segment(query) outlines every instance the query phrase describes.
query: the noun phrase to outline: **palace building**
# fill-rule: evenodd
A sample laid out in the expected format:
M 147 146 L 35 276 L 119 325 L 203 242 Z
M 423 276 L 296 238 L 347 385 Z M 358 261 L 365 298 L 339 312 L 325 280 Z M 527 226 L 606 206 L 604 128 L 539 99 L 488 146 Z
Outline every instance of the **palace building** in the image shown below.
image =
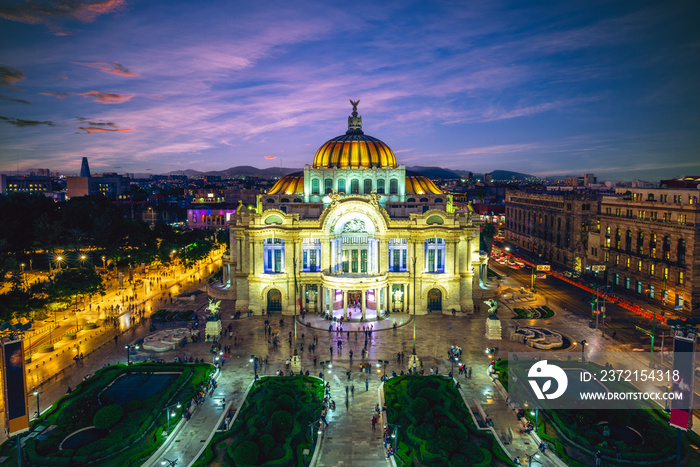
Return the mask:
M 456 211 L 450 194 L 444 193 L 430 180 L 399 165 L 394 154 L 387 144 L 364 133 L 355 101 L 346 133 L 329 140 L 318 149 L 312 162 L 301 171 L 284 176 L 265 195 L 258 195 L 256 206 L 239 210 L 229 218 L 230 250 L 225 254 L 222 282 L 208 288 L 211 296 L 235 300 L 236 310 L 270 311 L 291 314 L 302 307 L 310 312 L 325 312 L 351 319 L 378 319 L 388 311 L 412 311 L 416 303 L 416 313 L 436 312 L 473 311 L 472 289 L 486 271 L 487 257 L 479 252 L 479 225 L 473 213 Z

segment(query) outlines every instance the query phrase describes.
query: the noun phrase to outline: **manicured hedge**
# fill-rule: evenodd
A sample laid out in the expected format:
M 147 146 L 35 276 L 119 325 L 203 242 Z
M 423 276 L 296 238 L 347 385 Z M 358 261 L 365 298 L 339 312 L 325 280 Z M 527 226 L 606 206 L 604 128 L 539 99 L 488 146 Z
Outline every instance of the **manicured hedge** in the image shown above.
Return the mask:
M 173 400 L 189 401 L 204 381 L 208 378 L 212 368 L 210 364 L 160 364 L 147 363 L 129 366 L 115 365 L 98 370 L 93 377 L 80 383 L 71 394 L 62 397 L 33 425 L 56 426 L 43 440 L 27 439 L 25 452 L 33 465 L 80 465 L 93 464 L 108 467 L 130 465 L 140 465 L 145 458 L 156 450 L 161 441 L 162 428 L 167 422 L 163 406 Z M 142 401 L 134 401 L 121 405 L 109 405 L 102 408 L 97 395 L 122 373 L 141 372 L 182 372 L 166 390 Z M 65 437 L 77 430 L 94 424 L 99 428 L 111 428 L 104 437 L 78 449 L 58 451 L 57 447 Z
M 216 435 L 195 465 L 202 466 L 218 463 L 226 465 L 255 465 L 276 466 L 303 465 L 302 449 L 312 449 L 312 442 L 308 425 L 314 421 L 319 420 L 323 398 L 322 382 L 318 379 L 300 375 L 291 377 L 264 377 L 257 381 L 251 390 L 234 424 L 228 432 Z
M 490 434 L 481 433 L 477 430 L 465 405 L 452 380 L 443 376 L 418 376 L 406 375 L 390 379 L 384 387 L 389 423 L 401 426 L 397 449 L 397 455 L 405 465 L 412 465 L 414 461 L 421 465 L 448 466 L 487 466 L 496 465 L 491 452 L 500 451 L 496 456 L 499 460 L 497 465 L 505 464 L 512 465 Z

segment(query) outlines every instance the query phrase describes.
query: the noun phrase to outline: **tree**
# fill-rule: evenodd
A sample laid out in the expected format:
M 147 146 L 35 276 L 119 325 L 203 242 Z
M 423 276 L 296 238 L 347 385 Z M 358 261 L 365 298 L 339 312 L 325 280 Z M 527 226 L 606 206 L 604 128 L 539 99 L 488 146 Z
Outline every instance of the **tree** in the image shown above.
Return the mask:
M 79 267 L 81 268 L 67 269 L 57 272 L 48 288 L 49 300 L 56 302 L 62 302 L 67 304 L 74 303 L 77 311 L 77 303 L 80 297 L 84 295 L 92 294 L 104 291 L 104 287 L 102 279 L 92 267 Z
M 480 241 L 480 249 L 486 253 L 490 253 L 492 246 L 493 240 L 496 233 L 496 229 L 493 223 L 488 222 L 483 225 L 481 232 Z

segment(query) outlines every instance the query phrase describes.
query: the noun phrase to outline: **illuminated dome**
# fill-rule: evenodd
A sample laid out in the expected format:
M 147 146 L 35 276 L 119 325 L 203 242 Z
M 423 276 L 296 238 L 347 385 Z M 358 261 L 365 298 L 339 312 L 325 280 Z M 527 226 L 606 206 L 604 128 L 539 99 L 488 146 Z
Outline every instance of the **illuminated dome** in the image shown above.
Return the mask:
M 405 192 L 407 195 L 412 194 L 418 195 L 431 194 L 443 194 L 443 192 L 435 185 L 433 181 L 424 176 L 412 171 L 406 171 L 405 184 Z
M 346 133 L 328 141 L 316 152 L 312 166 L 314 168 L 394 168 L 398 167 L 395 156 L 391 149 L 382 141 L 364 134 L 362 130 L 362 119 L 357 112 L 358 101 L 351 101 L 353 108 L 352 116 L 348 117 L 348 129 Z
M 276 182 L 274 186 L 269 190 L 268 194 L 284 194 L 288 195 L 299 194 L 304 194 L 304 176 L 302 171 L 298 171 L 284 176 Z

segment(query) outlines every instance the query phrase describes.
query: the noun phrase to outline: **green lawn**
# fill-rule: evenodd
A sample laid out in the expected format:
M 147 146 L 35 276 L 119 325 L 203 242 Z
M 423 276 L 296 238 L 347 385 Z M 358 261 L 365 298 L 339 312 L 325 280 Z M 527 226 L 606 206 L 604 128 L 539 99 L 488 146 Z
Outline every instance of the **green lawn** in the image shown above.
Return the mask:
M 309 424 L 320 419 L 323 397 L 323 386 L 321 381 L 315 378 L 300 375 L 288 377 L 264 377 L 258 380 L 249 393 L 230 431 L 216 434 L 195 466 L 227 465 L 304 466 L 303 449 L 309 449 L 310 453 L 306 460 L 310 460 L 313 450 L 312 431 L 315 439 L 316 430 L 311 430 Z

